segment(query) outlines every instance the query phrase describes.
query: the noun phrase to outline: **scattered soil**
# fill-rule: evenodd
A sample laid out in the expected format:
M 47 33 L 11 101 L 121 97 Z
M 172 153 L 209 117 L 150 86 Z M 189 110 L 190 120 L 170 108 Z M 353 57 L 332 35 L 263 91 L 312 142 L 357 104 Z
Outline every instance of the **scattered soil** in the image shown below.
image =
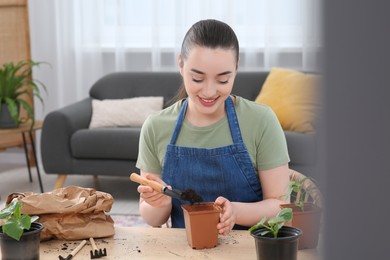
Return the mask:
M 63 243 L 61 250 L 67 250 L 68 248 L 68 244 L 67 243 Z

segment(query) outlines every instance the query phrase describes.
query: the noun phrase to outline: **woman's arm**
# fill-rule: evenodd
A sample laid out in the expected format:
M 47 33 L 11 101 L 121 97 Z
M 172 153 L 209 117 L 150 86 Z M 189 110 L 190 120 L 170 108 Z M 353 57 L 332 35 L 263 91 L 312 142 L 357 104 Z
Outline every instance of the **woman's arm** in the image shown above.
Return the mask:
M 172 207 L 172 198 L 161 193 L 154 191 L 150 186 L 139 185 L 137 190 L 140 194 L 139 210 L 141 215 L 147 224 L 154 226 L 160 226 L 167 222 L 170 216 Z M 151 173 L 147 173 L 141 170 L 141 176 L 151 180 L 157 181 L 165 186 L 167 185 L 162 180 L 159 175 Z
M 225 235 L 228 234 L 235 224 L 246 226 L 251 226 L 257 223 L 265 216 L 268 218 L 273 217 L 280 211 L 280 204 L 289 203 L 289 198 L 284 196 L 287 193 L 289 181 L 289 169 L 287 164 L 275 168 L 259 172 L 260 179 L 263 193 L 263 200 L 258 202 L 251 203 L 231 202 L 222 197 L 217 198 L 216 203 L 222 206 L 223 210 L 218 227 L 220 233 Z

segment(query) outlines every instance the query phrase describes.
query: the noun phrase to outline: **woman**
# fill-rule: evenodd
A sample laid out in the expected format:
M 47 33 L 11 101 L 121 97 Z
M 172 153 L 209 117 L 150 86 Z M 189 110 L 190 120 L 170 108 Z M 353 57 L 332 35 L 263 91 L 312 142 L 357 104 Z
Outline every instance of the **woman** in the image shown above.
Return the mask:
M 276 117 L 270 108 L 231 94 L 239 60 L 239 44 L 234 31 L 225 23 L 214 20 L 203 20 L 194 24 L 185 35 L 178 61 L 179 69 L 183 79 L 182 92 L 186 98 L 181 98 L 174 104 L 157 114 L 150 116 L 142 127 L 137 165 L 142 176 L 180 190 L 193 189 L 207 201 L 212 201 L 223 208 L 217 228 L 220 234 L 226 235 L 234 228 L 246 228 L 256 223 L 264 216 L 275 216 L 280 209 L 279 205 L 288 201 L 285 197 L 289 181 L 288 168 L 289 158 L 284 134 Z M 172 227 L 184 227 L 183 213 L 180 205 L 186 202 L 155 192 L 149 187 L 141 185 L 137 189 L 140 194 L 140 213 L 146 222 L 153 226 L 163 225 L 171 216 Z

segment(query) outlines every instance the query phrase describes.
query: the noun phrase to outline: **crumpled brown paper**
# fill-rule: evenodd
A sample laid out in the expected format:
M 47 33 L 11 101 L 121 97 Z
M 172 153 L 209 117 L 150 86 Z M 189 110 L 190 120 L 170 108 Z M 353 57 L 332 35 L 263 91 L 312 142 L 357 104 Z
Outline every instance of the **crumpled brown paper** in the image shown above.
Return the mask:
M 34 193 L 30 192 L 20 193 L 13 193 L 8 196 L 7 203 L 16 197 L 21 201 L 23 205 L 21 210 L 23 214 L 35 215 L 39 216 L 38 222 L 42 223 L 45 226 L 41 233 L 41 240 L 57 239 L 66 240 L 74 240 L 87 239 L 91 237 L 96 238 L 109 237 L 114 235 L 114 222 L 111 217 L 105 213 L 110 211 L 114 200 L 111 194 L 98 191 L 92 188 L 86 188 L 75 186 L 69 186 L 44 193 Z

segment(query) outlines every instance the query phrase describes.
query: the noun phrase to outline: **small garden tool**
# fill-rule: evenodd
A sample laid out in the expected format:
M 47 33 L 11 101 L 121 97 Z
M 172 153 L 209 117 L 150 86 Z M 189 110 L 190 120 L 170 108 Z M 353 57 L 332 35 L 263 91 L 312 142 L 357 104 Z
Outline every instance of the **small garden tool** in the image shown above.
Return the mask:
M 93 238 L 91 237 L 89 240 L 93 249 L 90 252 L 91 259 L 101 258 L 102 257 L 107 256 L 107 252 L 105 247 L 102 251 L 102 249 L 98 249 Z
M 62 255 L 59 255 L 59 259 L 62 260 L 69 260 L 73 258 L 82 248 L 87 242 L 88 241 L 84 240 L 66 257 L 67 258 L 60 256 Z
M 143 177 L 136 173 L 132 173 L 129 178 L 134 182 L 153 188 L 155 191 L 160 192 L 173 198 L 185 200 L 190 201 L 191 204 L 198 202 L 202 202 L 203 200 L 204 199 L 193 190 L 192 189 L 188 189 L 184 191 L 182 191 L 175 189 L 170 190 L 167 186 L 163 186 L 163 185 L 155 181 L 151 180 L 149 180 Z

